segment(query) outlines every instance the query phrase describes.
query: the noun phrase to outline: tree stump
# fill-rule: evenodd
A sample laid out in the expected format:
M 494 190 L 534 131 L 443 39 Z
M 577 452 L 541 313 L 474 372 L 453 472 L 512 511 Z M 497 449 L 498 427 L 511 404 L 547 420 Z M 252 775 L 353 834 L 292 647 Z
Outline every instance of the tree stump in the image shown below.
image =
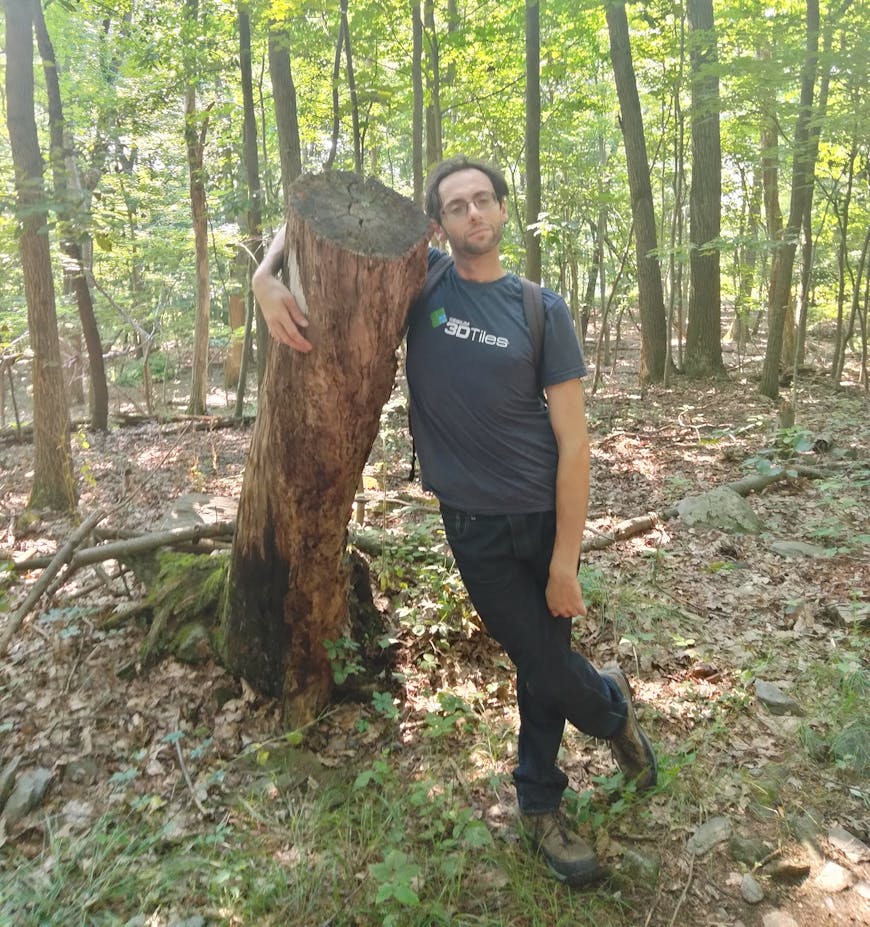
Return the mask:
M 311 721 L 328 704 L 334 680 L 323 641 L 339 639 L 348 632 L 348 579 L 344 561 L 347 525 L 359 479 L 378 430 L 381 409 L 390 394 L 408 306 L 424 284 L 429 222 L 411 202 L 373 180 L 341 171 L 302 177 L 289 191 L 284 279 L 310 320 L 306 335 L 315 347 L 305 356 L 272 341 L 242 490 L 222 621 L 223 655 L 226 665 L 264 693 L 280 697 L 284 720 L 295 728 Z

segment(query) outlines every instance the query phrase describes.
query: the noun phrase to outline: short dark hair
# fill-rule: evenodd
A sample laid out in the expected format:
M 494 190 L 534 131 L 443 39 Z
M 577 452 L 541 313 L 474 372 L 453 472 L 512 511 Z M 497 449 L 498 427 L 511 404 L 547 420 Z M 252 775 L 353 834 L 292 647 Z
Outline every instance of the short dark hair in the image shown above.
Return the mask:
M 472 169 L 480 171 L 488 177 L 492 184 L 495 193 L 500 203 L 504 201 L 508 195 L 508 186 L 504 176 L 499 169 L 485 162 L 469 158 L 463 155 L 459 155 L 440 162 L 432 169 L 427 179 L 425 198 L 425 212 L 430 218 L 440 222 L 442 206 L 439 188 L 442 181 L 452 174 L 462 170 Z

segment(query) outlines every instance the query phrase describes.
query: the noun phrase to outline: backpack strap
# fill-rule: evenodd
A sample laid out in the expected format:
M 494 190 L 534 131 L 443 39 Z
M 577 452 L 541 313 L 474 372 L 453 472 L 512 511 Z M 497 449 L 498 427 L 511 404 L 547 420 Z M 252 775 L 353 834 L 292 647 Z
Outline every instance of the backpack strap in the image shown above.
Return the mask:
M 424 304 L 449 269 L 454 263 L 453 259 L 449 254 L 442 252 L 428 270 L 427 276 L 422 289 L 413 304 L 415 306 Z

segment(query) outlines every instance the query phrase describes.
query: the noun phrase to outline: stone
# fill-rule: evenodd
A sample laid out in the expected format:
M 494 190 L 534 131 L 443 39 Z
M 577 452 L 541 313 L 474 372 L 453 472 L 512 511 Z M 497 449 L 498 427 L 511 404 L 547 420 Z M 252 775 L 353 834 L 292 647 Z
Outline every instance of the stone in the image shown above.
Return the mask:
M 860 863 L 870 861 L 870 848 L 849 832 L 838 825 L 832 825 L 828 832 L 828 840 L 834 847 L 844 854 L 851 863 Z
M 688 526 L 699 525 L 717 528 L 731 533 L 744 534 L 759 534 L 764 528 L 763 523 L 743 497 L 729 487 L 718 487 L 705 493 L 686 497 L 677 504 L 677 511 L 680 517 Z
M 752 866 L 764 859 L 770 854 L 771 848 L 763 841 L 757 838 L 745 837 L 736 833 L 731 836 L 729 843 L 729 850 L 733 859 L 748 866 Z
M 717 845 L 729 839 L 732 832 L 731 822 L 726 817 L 714 817 L 698 828 L 691 838 L 687 841 L 687 850 L 691 855 L 701 856 Z
M 4 814 L 8 826 L 13 826 L 39 805 L 44 797 L 52 778 L 52 771 L 42 768 L 37 768 L 26 773 L 19 777 L 13 790 L 4 807 Z
M 0 773 L 0 811 L 2 811 L 14 788 L 16 783 L 16 772 L 21 758 L 16 756 L 9 762 L 5 765 Z
M 621 863 L 621 870 L 628 878 L 635 882 L 644 884 L 646 886 L 653 886 L 658 882 L 661 866 L 661 856 L 657 853 L 647 853 L 631 848 L 626 848 L 623 853 Z
M 835 894 L 844 890 L 852 884 L 852 876 L 846 869 L 834 862 L 828 861 L 819 874 L 815 877 L 814 882 L 819 889 L 830 894 Z
M 775 910 L 764 915 L 762 921 L 762 927 L 800 927 L 797 921 L 785 911 Z
M 90 802 L 72 799 L 63 806 L 61 813 L 64 822 L 73 830 L 82 830 L 88 827 L 95 816 L 94 807 Z
M 68 763 L 64 771 L 65 778 L 74 783 L 84 785 L 91 785 L 95 783 L 99 776 L 99 766 L 91 757 L 82 757 Z
M 798 541 L 781 540 L 773 542 L 770 546 L 773 552 L 784 558 L 806 557 L 819 558 L 831 556 L 831 551 L 825 549 L 816 545 Z
M 756 697 L 774 715 L 799 715 L 803 713 L 796 701 L 784 693 L 777 685 L 756 678 L 754 685 Z
M 856 884 L 855 889 L 858 895 L 866 900 L 870 901 L 870 881 L 862 880 Z
M 757 904 L 764 900 L 765 894 L 761 886 L 758 882 L 751 874 L 747 873 L 743 877 L 740 888 L 742 898 L 749 904 Z

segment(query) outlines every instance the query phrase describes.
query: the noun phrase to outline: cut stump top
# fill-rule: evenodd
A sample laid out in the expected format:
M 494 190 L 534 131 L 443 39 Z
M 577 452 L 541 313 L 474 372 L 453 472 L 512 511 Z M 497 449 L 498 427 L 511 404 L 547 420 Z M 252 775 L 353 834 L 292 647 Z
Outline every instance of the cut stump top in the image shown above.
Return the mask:
M 405 254 L 428 232 L 429 220 L 413 202 L 373 178 L 363 178 L 353 172 L 329 171 L 319 174 L 304 174 L 290 188 L 288 194 L 288 208 L 291 213 L 295 212 L 319 237 L 328 240 L 345 251 L 368 257 L 394 258 Z

